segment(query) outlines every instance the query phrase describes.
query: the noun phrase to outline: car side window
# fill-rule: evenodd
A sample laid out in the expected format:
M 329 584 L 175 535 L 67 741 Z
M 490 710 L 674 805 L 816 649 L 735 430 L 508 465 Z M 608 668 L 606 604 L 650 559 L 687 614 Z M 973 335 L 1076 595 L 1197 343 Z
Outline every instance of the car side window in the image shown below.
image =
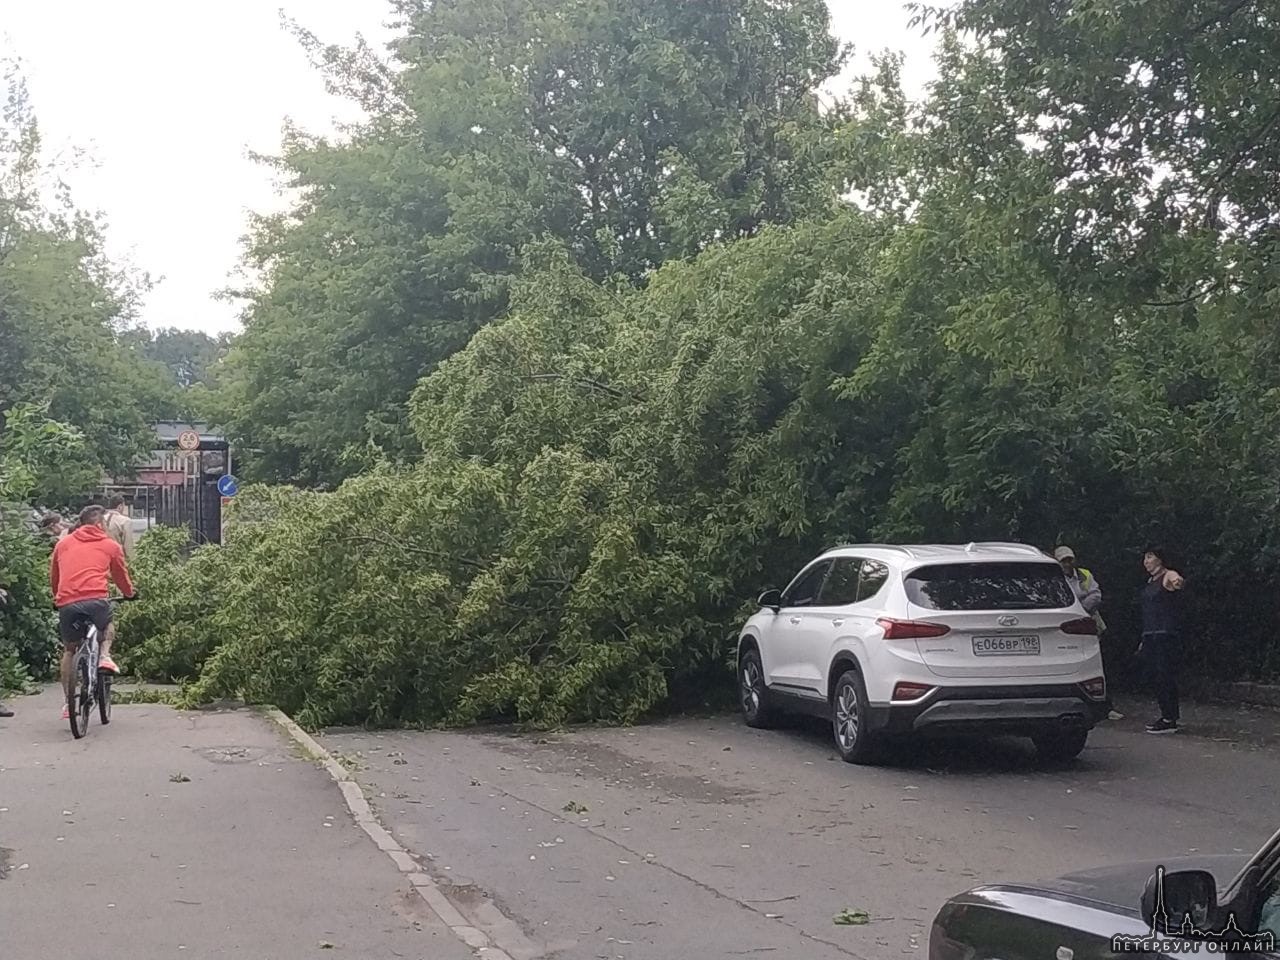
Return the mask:
M 830 570 L 820 590 L 818 602 L 819 606 L 842 606 L 855 603 L 857 599 L 858 585 L 862 562 L 859 558 L 837 557 L 832 562 Z
M 1280 877 L 1271 881 L 1267 896 L 1262 904 L 1256 930 L 1257 933 L 1271 933 L 1280 943 Z
M 872 560 L 863 560 L 856 601 L 860 602 L 872 599 L 877 595 L 888 581 L 889 569 L 885 564 Z
M 796 607 L 813 605 L 831 561 L 824 560 L 810 567 L 787 589 L 782 598 L 784 607 Z

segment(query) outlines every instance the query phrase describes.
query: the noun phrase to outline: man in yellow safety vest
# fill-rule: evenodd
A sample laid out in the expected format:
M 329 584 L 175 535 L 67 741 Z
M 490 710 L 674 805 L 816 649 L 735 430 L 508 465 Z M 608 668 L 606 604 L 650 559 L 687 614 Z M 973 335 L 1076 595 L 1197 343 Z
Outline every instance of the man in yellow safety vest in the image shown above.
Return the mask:
M 1100 608 L 1102 601 L 1102 591 L 1096 579 L 1090 570 L 1078 565 L 1074 551 L 1069 546 L 1061 545 L 1054 552 L 1054 556 L 1061 566 L 1077 598 L 1084 609 L 1097 623 L 1099 638 L 1106 631 L 1106 625 L 1100 613 Z M 1111 709 L 1108 719 L 1115 720 L 1122 719 L 1123 715 Z

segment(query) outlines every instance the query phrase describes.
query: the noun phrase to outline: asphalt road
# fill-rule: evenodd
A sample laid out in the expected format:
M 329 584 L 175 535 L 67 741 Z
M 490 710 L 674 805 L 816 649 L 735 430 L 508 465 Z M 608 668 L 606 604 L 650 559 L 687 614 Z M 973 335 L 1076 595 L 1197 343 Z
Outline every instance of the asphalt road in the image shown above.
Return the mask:
M 463 960 L 474 955 L 424 906 L 395 867 L 353 823 L 334 783 L 271 723 L 251 711 L 180 713 L 164 706 L 118 706 L 110 727 L 93 726 L 86 740 L 73 741 L 66 722 L 59 720 L 59 696 L 50 692 L 9 702 L 19 716 L 0 720 L 0 960 L 67 958 L 310 960 L 314 958 L 409 958 L 413 960 Z
M 1186 733 L 1157 739 L 1141 733 L 1141 714 L 1122 704 L 1132 718 L 1097 730 L 1080 762 L 1067 769 L 1043 768 L 1019 741 L 922 745 L 877 768 L 848 766 L 836 758 L 824 728 L 808 724 L 773 732 L 749 731 L 734 718 L 685 719 L 627 730 L 596 728 L 542 736 L 494 730 L 465 733 L 330 732 L 320 739 L 359 779 L 385 826 L 441 882 L 459 926 L 478 929 L 514 960 L 669 960 L 674 957 L 886 958 L 924 954 L 930 920 L 945 897 L 982 882 L 1037 878 L 1078 868 L 1193 852 L 1250 852 L 1280 825 L 1280 714 L 1190 707 Z M 76 743 L 58 718 L 57 696 L 16 700 L 18 718 L 0 721 L 0 960 L 31 960 L 85 954 L 146 960 L 161 958 L 480 958 L 431 912 L 388 856 L 353 824 L 338 786 L 271 723 L 252 710 L 180 713 L 164 706 L 117 706 L 115 723 Z M 843 910 L 866 911 L 870 923 L 843 927 L 832 921 Z
M 877 769 L 840 763 L 822 726 L 766 732 L 747 730 L 735 718 L 689 719 L 629 730 L 591 729 L 538 737 L 497 730 L 472 733 L 328 733 L 322 741 L 359 776 L 385 825 L 439 877 L 452 881 L 451 898 L 479 926 L 502 913 L 520 928 L 499 942 L 514 958 L 552 956 L 566 960 L 669 960 L 674 957 L 882 958 L 926 953 L 929 923 L 944 898 L 979 883 L 1053 876 L 1073 869 L 1195 852 L 1251 852 L 1280 826 L 1280 726 L 1274 713 L 1188 708 L 1184 733 L 1162 738 L 1142 734 L 1144 714 L 1122 703 L 1131 718 L 1097 729 L 1080 761 L 1068 769 L 1045 769 L 1019 741 L 922 746 Z M 870 914 L 866 925 L 837 926 L 834 916 L 847 908 Z

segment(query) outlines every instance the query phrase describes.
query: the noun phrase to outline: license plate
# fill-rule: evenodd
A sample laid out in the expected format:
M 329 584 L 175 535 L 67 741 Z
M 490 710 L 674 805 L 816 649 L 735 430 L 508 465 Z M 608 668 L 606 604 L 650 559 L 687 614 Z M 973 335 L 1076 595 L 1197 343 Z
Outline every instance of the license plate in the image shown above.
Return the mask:
M 1022 636 L 1001 636 L 973 637 L 972 643 L 975 656 L 1001 656 L 1040 655 L 1040 637 L 1032 634 Z

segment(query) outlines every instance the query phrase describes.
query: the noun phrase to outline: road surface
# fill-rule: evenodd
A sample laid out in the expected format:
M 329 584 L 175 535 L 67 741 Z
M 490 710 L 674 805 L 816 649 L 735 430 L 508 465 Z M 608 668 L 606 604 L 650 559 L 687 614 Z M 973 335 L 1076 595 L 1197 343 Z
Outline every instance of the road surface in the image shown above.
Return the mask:
M 1188 732 L 1159 738 L 1143 734 L 1141 709 L 1125 707 L 1131 718 L 1096 730 L 1081 761 L 1065 771 L 1040 768 L 1029 748 L 1018 741 L 920 748 L 886 768 L 851 767 L 838 760 L 823 726 L 766 732 L 747 729 L 731 718 L 681 720 L 628 730 L 595 729 L 538 737 L 495 731 L 480 733 L 329 733 L 322 742 L 356 770 L 388 828 L 438 876 L 453 879 L 455 901 L 499 908 L 521 926 L 522 938 L 499 943 L 514 957 L 554 956 L 566 960 L 669 960 L 674 957 L 883 958 L 925 955 L 931 919 L 944 898 L 979 883 L 1050 876 L 1078 868 L 1192 852 L 1251 852 L 1280 826 L 1280 757 L 1275 714 L 1188 709 Z M 844 927 L 832 921 L 843 910 L 866 911 L 871 923 Z
M 70 958 L 305 960 L 312 958 L 409 958 L 413 960 L 464 960 L 473 956 L 425 907 L 392 864 L 352 822 L 333 782 L 270 722 L 250 711 L 180 713 L 166 706 L 118 706 L 110 727 L 92 726 L 88 738 L 73 742 L 66 722 L 58 720 L 59 698 L 54 691 L 10 701 L 18 716 L 0 720 L 0 958 L 7 960 Z
M 15 701 L 19 716 L 0 725 L 0 960 L 28 960 L 85 955 L 153 958 L 410 958 L 453 960 L 502 956 L 463 945 L 460 930 L 478 931 L 513 960 L 670 960 L 674 958 L 885 958 L 925 955 L 930 920 L 944 898 L 981 882 L 1029 879 L 1090 866 L 1191 852 L 1250 852 L 1280 825 L 1280 720 L 1275 713 L 1191 707 L 1185 734 L 1145 737 L 1139 712 L 1096 731 L 1081 761 L 1069 769 L 1047 769 L 1019 742 L 921 746 L 883 768 L 852 767 L 837 760 L 824 727 L 809 725 L 769 732 L 747 730 L 733 718 L 682 719 L 628 730 L 596 728 L 542 736 L 495 730 L 461 733 L 328 732 L 320 742 L 356 776 L 387 829 L 442 884 L 444 913 L 432 912 L 389 857 L 352 821 L 340 787 L 263 715 L 249 710 L 184 713 L 162 706 L 117 706 L 115 723 L 75 743 L 58 717 L 56 693 Z M 866 911 L 870 923 L 843 927 L 832 920 L 842 911 Z

